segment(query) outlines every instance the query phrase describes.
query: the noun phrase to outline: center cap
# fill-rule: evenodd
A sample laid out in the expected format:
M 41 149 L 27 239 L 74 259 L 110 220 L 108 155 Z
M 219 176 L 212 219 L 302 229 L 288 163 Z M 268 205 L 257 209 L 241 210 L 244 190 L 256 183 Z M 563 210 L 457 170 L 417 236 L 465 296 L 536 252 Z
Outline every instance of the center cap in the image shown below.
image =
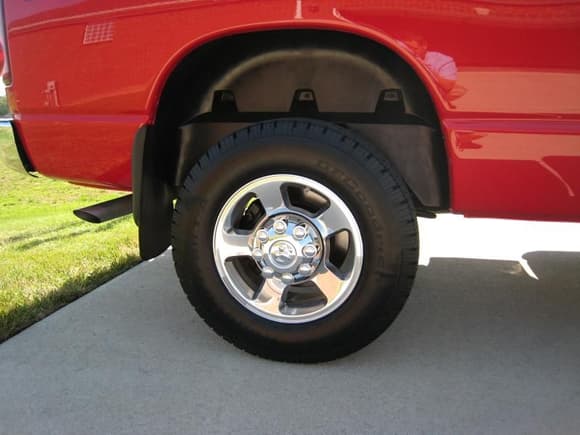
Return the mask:
M 272 244 L 269 252 L 271 261 L 274 265 L 282 268 L 286 268 L 291 265 L 296 261 L 297 255 L 296 250 L 292 244 L 284 240 L 280 240 Z
M 311 278 L 315 273 L 323 257 L 323 241 L 316 227 L 306 218 L 296 214 L 287 213 L 271 217 L 261 223 L 250 239 L 251 256 L 259 268 L 263 278 L 268 279 L 273 278 L 287 285 L 303 282 Z

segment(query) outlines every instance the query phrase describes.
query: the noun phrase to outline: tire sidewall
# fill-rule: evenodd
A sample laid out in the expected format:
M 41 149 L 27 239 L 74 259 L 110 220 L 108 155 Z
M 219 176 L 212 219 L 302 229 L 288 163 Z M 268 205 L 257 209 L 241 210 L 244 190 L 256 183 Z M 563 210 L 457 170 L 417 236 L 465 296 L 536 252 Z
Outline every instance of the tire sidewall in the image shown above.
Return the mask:
M 308 348 L 324 348 L 340 346 L 345 337 L 360 341 L 369 335 L 369 329 L 383 329 L 387 326 L 374 327 L 373 323 L 390 323 L 400 309 L 410 290 L 400 286 L 403 244 L 400 237 L 405 231 L 401 224 L 409 220 L 407 216 L 403 221 L 397 213 L 400 209 L 400 189 L 392 189 L 397 181 L 385 177 L 384 168 L 374 160 L 368 159 L 368 152 L 360 146 L 349 152 L 328 141 L 322 141 L 309 137 L 253 137 L 249 136 L 225 144 L 193 171 L 187 181 L 178 203 L 179 223 L 174 226 L 174 253 L 177 269 L 184 288 L 197 310 L 222 335 L 229 336 L 234 335 L 260 350 L 273 346 L 283 346 L 289 352 L 304 351 Z M 242 306 L 229 292 L 220 278 L 213 256 L 213 234 L 217 217 L 228 198 L 244 185 L 257 178 L 275 174 L 295 174 L 316 180 L 333 191 L 344 201 L 355 217 L 363 238 L 363 267 L 356 286 L 347 300 L 329 315 L 311 322 L 293 324 L 276 322 L 260 317 Z

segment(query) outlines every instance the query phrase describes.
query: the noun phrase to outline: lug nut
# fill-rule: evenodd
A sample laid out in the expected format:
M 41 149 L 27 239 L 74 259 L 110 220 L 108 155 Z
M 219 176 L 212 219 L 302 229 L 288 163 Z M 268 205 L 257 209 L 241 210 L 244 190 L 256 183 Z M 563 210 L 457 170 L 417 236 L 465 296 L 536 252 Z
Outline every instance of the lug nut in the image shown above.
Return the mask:
M 304 263 L 299 266 L 298 271 L 301 275 L 306 276 L 312 275 L 311 274 L 313 270 L 312 266 L 310 264 Z
M 296 226 L 293 231 L 293 236 L 296 240 L 300 240 L 304 239 L 307 233 L 305 227 L 301 226 Z
M 315 256 L 317 252 L 317 249 L 315 245 L 311 245 L 311 244 L 303 247 L 302 252 L 305 257 L 311 258 Z
M 268 241 L 269 240 L 269 236 L 267 231 L 263 229 L 260 229 L 256 234 L 257 239 L 263 243 Z
M 256 248 L 252 250 L 252 256 L 256 261 L 260 261 L 263 259 L 264 255 L 261 249 L 257 248 Z
M 290 273 L 283 273 L 281 277 L 282 282 L 285 284 L 290 284 L 294 282 L 294 276 Z
M 262 269 L 262 276 L 267 279 L 272 278 L 274 275 L 274 269 L 268 266 Z
M 281 219 L 274 221 L 273 227 L 276 233 L 281 234 L 285 233 L 287 228 L 287 224 Z

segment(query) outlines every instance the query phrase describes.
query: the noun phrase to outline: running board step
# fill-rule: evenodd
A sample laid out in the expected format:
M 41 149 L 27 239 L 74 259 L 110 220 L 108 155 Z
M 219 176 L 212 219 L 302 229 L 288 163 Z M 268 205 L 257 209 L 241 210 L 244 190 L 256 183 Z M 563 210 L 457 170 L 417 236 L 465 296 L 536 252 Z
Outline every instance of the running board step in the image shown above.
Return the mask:
M 100 203 L 73 211 L 74 215 L 83 220 L 92 223 L 101 223 L 127 215 L 132 213 L 132 195 L 129 195 Z

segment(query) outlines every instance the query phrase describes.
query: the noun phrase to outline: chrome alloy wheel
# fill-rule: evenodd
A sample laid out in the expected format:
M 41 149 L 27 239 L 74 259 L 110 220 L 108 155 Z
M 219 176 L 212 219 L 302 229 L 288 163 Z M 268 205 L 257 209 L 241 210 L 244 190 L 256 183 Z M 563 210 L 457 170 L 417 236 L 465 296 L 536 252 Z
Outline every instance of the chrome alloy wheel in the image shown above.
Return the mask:
M 262 177 L 247 183 L 229 198 L 219 213 L 213 234 L 213 253 L 216 266 L 223 282 L 231 295 L 250 311 L 264 318 L 283 323 L 303 323 L 322 318 L 340 307 L 354 290 L 361 273 L 363 261 L 363 245 L 361 233 L 354 216 L 343 200 L 327 187 L 309 178 L 288 174 L 280 174 Z

